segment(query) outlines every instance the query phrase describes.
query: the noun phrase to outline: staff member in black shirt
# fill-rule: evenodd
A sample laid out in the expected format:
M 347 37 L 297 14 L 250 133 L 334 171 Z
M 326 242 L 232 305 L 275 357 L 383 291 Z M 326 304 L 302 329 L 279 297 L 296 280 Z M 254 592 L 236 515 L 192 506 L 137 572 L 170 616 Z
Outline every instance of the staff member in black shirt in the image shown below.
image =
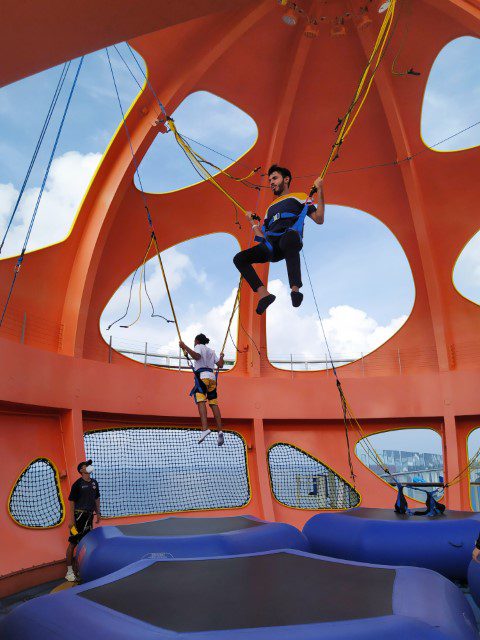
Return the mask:
M 71 516 L 69 525 L 71 534 L 68 539 L 69 543 L 66 554 L 67 566 L 66 580 L 72 582 L 76 581 L 76 576 L 73 567 L 73 557 L 74 549 L 82 537 L 88 533 L 93 527 L 93 517 L 95 512 L 97 525 L 101 520 L 100 509 L 100 494 L 97 480 L 90 478 L 93 471 L 92 460 L 87 460 L 78 464 L 77 469 L 81 476 L 72 486 L 69 496 L 69 500 L 71 509 Z

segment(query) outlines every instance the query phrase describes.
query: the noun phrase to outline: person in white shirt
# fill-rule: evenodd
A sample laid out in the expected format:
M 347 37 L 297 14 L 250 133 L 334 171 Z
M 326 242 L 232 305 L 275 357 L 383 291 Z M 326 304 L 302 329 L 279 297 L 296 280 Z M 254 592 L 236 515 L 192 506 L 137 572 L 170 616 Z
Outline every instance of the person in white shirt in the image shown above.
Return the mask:
M 208 347 L 209 340 L 204 334 L 200 334 L 195 337 L 193 349 L 189 348 L 182 340 L 179 343 L 180 348 L 193 359 L 194 363 L 193 365 L 195 378 L 195 385 L 190 394 L 193 396 L 198 408 L 203 432 L 201 437 L 199 443 L 203 442 L 212 431 L 208 427 L 206 401 L 211 407 L 218 431 L 217 440 L 218 447 L 224 444 L 224 435 L 222 429 L 222 420 L 217 398 L 217 376 L 215 372 L 215 365 L 220 369 L 224 366 L 224 354 L 221 352 L 219 357 L 216 356 L 215 351 Z

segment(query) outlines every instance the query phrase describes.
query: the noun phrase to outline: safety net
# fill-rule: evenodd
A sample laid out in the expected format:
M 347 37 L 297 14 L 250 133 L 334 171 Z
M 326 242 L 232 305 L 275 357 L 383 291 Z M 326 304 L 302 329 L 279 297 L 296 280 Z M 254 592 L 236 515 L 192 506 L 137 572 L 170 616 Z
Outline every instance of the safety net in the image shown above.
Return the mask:
M 360 501 L 360 496 L 352 486 L 330 468 L 317 459 L 298 448 L 288 443 L 276 443 L 268 450 L 268 464 L 272 491 L 276 499 L 283 504 L 300 509 L 320 510 L 325 509 L 346 509 L 358 505 Z
M 225 431 L 225 445 L 218 447 L 216 433 L 212 433 L 201 444 L 197 444 L 201 433 L 200 429 L 148 426 L 129 426 L 88 431 L 83 435 L 87 460 L 92 459 L 95 470 L 94 475 L 99 484 L 102 515 L 108 517 L 199 510 L 238 508 L 249 502 L 250 494 L 245 441 L 237 432 Z
M 32 461 L 23 471 L 16 482 L 9 499 L 9 512 L 14 521 L 23 526 L 35 528 L 47 528 L 55 526 L 62 522 L 64 514 L 64 509 L 62 501 L 58 474 L 54 466 L 48 459 L 39 458 Z

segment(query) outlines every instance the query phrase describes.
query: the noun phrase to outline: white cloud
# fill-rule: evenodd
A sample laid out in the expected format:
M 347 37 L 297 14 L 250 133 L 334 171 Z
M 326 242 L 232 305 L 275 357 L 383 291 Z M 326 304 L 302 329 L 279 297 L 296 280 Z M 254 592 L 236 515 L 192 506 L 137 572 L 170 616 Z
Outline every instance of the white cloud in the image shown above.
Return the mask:
M 271 360 L 276 358 L 288 360 L 291 354 L 302 359 L 324 359 L 326 348 L 318 318 L 312 314 L 303 314 L 301 310 L 292 308 L 288 287 L 279 280 L 269 281 L 269 288 L 278 298 L 269 309 L 267 319 L 268 352 Z M 361 353 L 366 354 L 377 348 L 392 336 L 406 322 L 406 315 L 393 319 L 385 325 L 381 325 L 364 311 L 348 305 L 340 305 L 329 309 L 328 317 L 323 319 L 324 328 L 333 357 L 359 358 Z M 178 355 L 178 339 L 173 325 L 168 325 L 161 320 L 148 318 L 149 308 L 142 320 L 122 335 L 121 329 L 116 328 L 111 331 L 115 335 L 113 347 L 143 350 L 146 341 L 150 353 Z M 191 345 L 196 334 L 203 332 L 210 338 L 212 346 L 218 353 L 222 346 L 236 294 L 236 287 L 224 302 L 199 315 L 195 313 L 189 323 L 182 327 L 182 337 L 186 343 Z M 178 273 L 177 287 L 191 266 L 182 259 L 176 258 L 178 264 L 183 265 L 183 270 Z M 106 329 L 107 318 L 111 318 L 112 307 L 108 306 L 102 318 L 102 334 L 108 340 Z M 138 310 L 138 284 L 134 289 L 134 302 L 130 316 L 133 320 Z M 235 349 L 228 337 L 225 355 L 230 358 L 235 357 Z M 233 339 L 237 341 L 237 327 L 238 317 L 234 318 L 231 331 Z M 165 303 L 161 312 L 170 317 Z M 241 348 L 245 341 L 241 336 L 237 347 Z M 126 300 L 124 296 L 121 309 L 125 310 Z M 309 368 L 324 368 L 320 365 Z M 144 308 L 148 307 L 145 300 Z
M 173 324 L 167 324 L 164 320 L 157 318 L 150 318 L 151 308 L 142 291 L 144 311 L 140 321 L 126 331 L 122 331 L 118 324 L 112 328 L 113 348 L 143 351 L 146 341 L 148 344 L 148 352 L 177 356 L 179 351 L 177 334 Z M 199 315 L 195 314 L 195 318 L 181 328 L 182 338 L 189 346 L 193 346 L 194 336 L 201 332 L 206 334 L 210 339 L 212 347 L 218 354 L 222 346 L 237 291 L 235 287 L 224 302 Z M 128 295 L 122 285 L 122 302 L 115 306 L 107 305 L 101 319 L 101 331 L 105 341 L 109 340 L 108 324 L 115 319 L 125 311 Z M 130 322 L 135 319 L 138 312 L 138 279 L 132 296 L 133 304 L 128 317 Z M 172 317 L 168 303 L 165 299 L 162 305 L 157 304 L 159 295 L 155 294 L 154 303 L 157 311 L 168 318 Z M 185 268 L 179 277 L 175 288 L 171 287 L 172 293 L 181 283 L 183 278 L 187 277 L 191 263 L 184 262 Z M 227 340 L 226 355 L 232 359 L 235 355 L 235 350 L 230 339 Z M 237 315 L 232 322 L 231 332 L 235 341 L 237 333 Z M 112 301 L 119 295 L 120 290 L 113 296 Z M 152 298 L 153 287 L 149 291 Z M 120 324 L 128 324 L 125 319 Z
M 8 219 L 12 212 L 17 198 L 18 196 L 18 192 L 13 185 L 14 184 L 9 183 L 7 184 L 0 184 L 0 224 L 3 230 L 8 222 Z
M 270 359 L 289 359 L 290 355 L 308 359 L 324 359 L 327 350 L 320 324 L 316 315 L 303 313 L 299 310 L 292 307 L 288 288 L 281 280 L 269 281 L 269 290 L 277 296 L 277 300 L 269 309 L 267 319 L 268 353 Z M 322 320 L 329 347 L 333 357 L 357 358 L 370 352 L 377 348 L 392 336 L 403 325 L 407 318 L 406 314 L 394 319 L 384 326 L 381 325 L 364 311 L 348 305 L 338 305 L 329 309 L 329 315 Z
M 68 233 L 73 222 L 76 212 L 92 176 L 101 158 L 101 154 L 95 153 L 82 154 L 75 151 L 70 151 L 54 159 L 39 208 L 28 246 L 29 251 L 62 241 Z M 18 255 L 23 244 L 40 189 L 37 185 L 26 189 L 6 241 L 2 257 Z M 2 236 L 19 191 L 10 184 L 0 184 L 0 221 Z
M 136 319 L 139 311 L 139 285 L 141 273 L 141 267 L 137 273 L 133 286 L 130 309 L 126 317 L 112 328 L 112 333 L 116 336 L 115 341 L 132 349 L 139 348 L 147 341 L 150 345 L 149 352 L 178 354 L 178 341 L 173 324 L 166 323 L 162 318 L 151 318 L 152 308 L 142 285 L 142 312 L 139 321 L 125 332 L 119 326 L 128 325 Z M 197 270 L 190 257 L 173 247 L 162 253 L 162 259 L 170 291 L 175 302 L 175 294 L 187 280 L 194 287 L 206 288 L 210 286 L 205 270 Z M 172 320 L 172 315 L 162 274 L 156 255 L 148 261 L 146 273 L 147 289 L 157 314 Z M 100 323 L 102 334 L 108 342 L 108 326 L 124 314 L 127 308 L 132 276 L 131 274 L 114 294 L 106 306 L 102 314 Z M 186 339 L 190 336 L 188 326 L 184 332 Z

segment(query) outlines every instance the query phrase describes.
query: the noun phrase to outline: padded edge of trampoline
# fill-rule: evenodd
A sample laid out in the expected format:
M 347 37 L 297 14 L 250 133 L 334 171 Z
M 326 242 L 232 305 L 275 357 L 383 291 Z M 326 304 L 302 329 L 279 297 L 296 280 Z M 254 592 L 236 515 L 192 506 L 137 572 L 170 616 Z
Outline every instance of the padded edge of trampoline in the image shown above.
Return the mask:
M 113 572 L 143 558 L 148 554 L 164 554 L 168 557 L 176 558 L 219 557 L 269 551 L 284 548 L 297 549 L 303 551 L 310 551 L 310 544 L 304 534 L 292 525 L 279 522 L 260 521 L 260 526 L 219 533 L 194 536 L 164 536 L 160 537 L 124 536 L 115 527 L 103 526 L 94 529 L 81 540 L 77 549 L 77 555 L 82 581 L 91 581 Z M 252 520 L 259 520 L 252 516 Z
M 107 640 L 131 640 L 132 636 L 140 640 L 170 640 L 174 636 L 179 640 L 193 638 L 200 640 L 244 640 L 248 632 L 261 640 L 291 640 L 294 630 L 296 640 L 343 640 L 347 637 L 351 640 L 369 640 L 387 637 L 391 640 L 402 640 L 406 637 L 422 638 L 422 640 L 478 640 L 477 630 L 471 627 L 471 611 L 465 597 L 457 587 L 438 574 L 424 569 L 402 568 L 397 569 L 398 584 L 394 585 L 393 603 L 395 615 L 371 619 L 343 621 L 330 623 L 193 633 L 173 633 L 129 617 L 82 598 L 85 606 L 79 607 L 75 599 L 77 594 L 122 578 L 148 567 L 158 560 L 141 560 L 114 573 L 84 585 L 26 602 L 13 610 L 0 626 L 0 634 L 3 640 L 64 640 L 67 627 L 70 640 L 79 640 L 89 635 Z M 428 592 L 430 605 L 432 595 L 440 606 L 446 606 L 448 614 L 453 614 L 454 620 L 450 620 L 445 612 L 437 616 L 437 606 L 425 607 L 433 611 L 435 627 L 425 620 L 431 618 L 422 609 L 422 619 L 411 617 L 423 607 L 415 600 L 418 596 L 406 579 L 415 572 L 417 578 L 423 574 L 419 583 L 435 589 L 443 588 L 443 595 Z M 248 556 L 287 553 L 344 564 L 363 564 L 320 556 L 300 551 L 284 549 L 243 555 Z M 59 629 L 52 621 L 64 619 L 66 624 Z M 183 562 L 187 558 L 175 560 L 166 559 L 161 562 Z M 382 565 L 368 565 L 374 568 L 392 568 Z M 445 594 L 453 589 L 451 602 Z M 205 559 L 218 560 L 214 557 Z
M 479 608 L 480 606 L 480 563 L 472 559 L 470 562 L 468 569 L 468 583 L 471 595 Z
M 451 579 L 466 580 L 468 566 L 471 556 L 471 552 L 480 527 L 480 514 L 472 513 L 472 518 L 456 519 L 437 519 L 433 521 L 427 517 L 421 516 L 399 521 L 350 517 L 349 512 L 317 514 L 310 518 L 303 527 L 303 532 L 309 540 L 312 552 L 327 556 L 368 563 L 378 563 L 393 566 L 416 566 L 436 571 Z

